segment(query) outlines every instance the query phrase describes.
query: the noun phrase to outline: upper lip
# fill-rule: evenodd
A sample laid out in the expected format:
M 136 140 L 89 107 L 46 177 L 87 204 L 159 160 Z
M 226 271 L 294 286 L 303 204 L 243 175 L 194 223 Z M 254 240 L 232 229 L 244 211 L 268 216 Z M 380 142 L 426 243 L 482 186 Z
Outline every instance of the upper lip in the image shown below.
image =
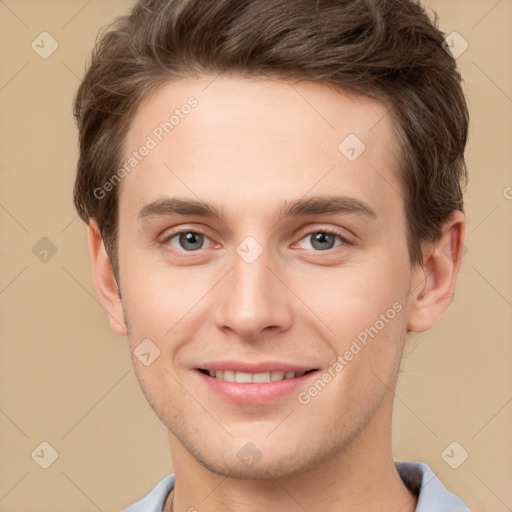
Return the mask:
M 210 370 L 225 370 L 237 372 L 256 373 L 261 373 L 273 371 L 281 371 L 288 372 L 292 371 L 297 372 L 303 372 L 316 369 L 316 367 L 290 363 L 288 362 L 269 361 L 267 362 L 251 363 L 239 361 L 216 361 L 214 362 L 206 362 L 200 365 L 197 369 Z

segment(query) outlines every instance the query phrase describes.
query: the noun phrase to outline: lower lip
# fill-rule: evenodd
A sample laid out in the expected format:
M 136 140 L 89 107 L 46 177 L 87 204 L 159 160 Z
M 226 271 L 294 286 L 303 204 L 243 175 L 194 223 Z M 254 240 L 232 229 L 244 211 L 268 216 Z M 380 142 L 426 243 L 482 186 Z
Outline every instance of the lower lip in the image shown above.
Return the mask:
M 215 378 L 196 370 L 196 372 L 206 385 L 216 393 L 229 400 L 239 405 L 260 405 L 268 403 L 292 392 L 297 392 L 300 388 L 304 387 L 311 378 L 315 378 L 318 371 L 316 370 L 299 377 L 267 383 L 242 383 L 230 382 L 220 379 Z

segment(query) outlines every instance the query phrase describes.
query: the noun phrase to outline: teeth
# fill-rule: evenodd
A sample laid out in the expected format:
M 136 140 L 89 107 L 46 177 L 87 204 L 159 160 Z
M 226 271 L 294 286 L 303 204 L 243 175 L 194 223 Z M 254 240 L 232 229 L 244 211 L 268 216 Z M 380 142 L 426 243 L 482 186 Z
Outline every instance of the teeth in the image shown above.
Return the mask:
M 223 371 L 222 379 L 229 382 L 235 382 L 235 379 L 236 373 L 232 371 L 226 370 L 227 371 Z M 217 376 L 217 371 L 216 373 L 216 378 Z
M 270 372 L 270 380 L 272 381 L 276 381 L 283 380 L 284 378 L 284 372 L 276 370 L 277 371 L 274 371 Z
M 237 372 L 234 374 L 234 378 L 235 382 L 240 383 L 252 383 L 253 381 L 253 375 L 249 373 L 241 372 Z M 226 370 L 224 373 L 224 379 L 227 380 L 226 377 L 226 373 L 228 373 Z
M 228 370 L 208 370 L 209 377 L 213 377 L 230 382 L 243 383 L 266 383 L 299 377 L 300 377 L 306 373 L 304 371 L 298 372 L 291 371 L 285 372 L 277 370 L 269 372 L 254 373 L 240 372 L 236 372 Z
M 252 374 L 252 382 L 255 383 L 267 383 L 271 382 L 271 377 L 270 372 L 262 372 L 264 373 L 260 373 Z

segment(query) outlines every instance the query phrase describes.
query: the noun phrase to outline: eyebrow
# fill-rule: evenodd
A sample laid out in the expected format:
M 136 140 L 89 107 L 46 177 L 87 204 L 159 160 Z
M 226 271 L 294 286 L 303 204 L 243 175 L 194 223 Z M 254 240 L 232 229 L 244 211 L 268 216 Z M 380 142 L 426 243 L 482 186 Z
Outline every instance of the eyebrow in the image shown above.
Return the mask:
M 315 196 L 307 198 L 295 200 L 290 203 L 286 201 L 281 210 L 279 220 L 286 217 L 306 215 L 313 215 L 333 213 L 346 214 L 357 214 L 369 217 L 378 218 L 375 210 L 364 201 L 348 196 Z M 204 201 L 174 197 L 159 199 L 144 206 L 138 213 L 138 217 L 141 222 L 145 222 L 154 217 L 167 216 L 175 214 L 189 216 L 199 216 L 207 218 L 224 218 L 223 211 Z

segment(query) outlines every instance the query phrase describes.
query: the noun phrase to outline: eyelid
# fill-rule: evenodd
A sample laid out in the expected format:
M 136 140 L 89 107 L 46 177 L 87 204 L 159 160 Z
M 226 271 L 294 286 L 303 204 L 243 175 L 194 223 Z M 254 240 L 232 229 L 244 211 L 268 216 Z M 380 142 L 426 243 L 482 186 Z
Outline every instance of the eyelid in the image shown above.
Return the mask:
M 329 234 L 337 237 L 342 241 L 342 245 L 323 251 L 312 249 L 313 251 L 321 253 L 322 252 L 329 252 L 339 247 L 346 245 L 356 245 L 356 242 L 347 237 L 341 230 L 333 227 L 324 227 L 320 226 L 315 228 L 310 227 L 300 231 L 298 241 L 293 243 L 292 247 L 296 246 L 301 241 L 306 237 L 319 232 Z M 204 229 L 197 227 L 181 227 L 173 231 L 169 232 L 161 239 L 160 243 L 163 245 L 168 245 L 170 240 L 181 234 L 190 232 L 202 235 L 208 239 L 214 247 L 216 244 L 208 235 Z M 201 249 L 194 251 L 186 251 L 182 249 L 179 250 L 173 247 L 172 249 L 182 253 L 188 253 L 192 254 L 201 252 Z
M 181 227 L 177 229 L 169 232 L 163 236 L 164 237 L 159 237 L 159 243 L 163 245 L 169 245 L 170 240 L 174 238 L 179 235 L 190 232 L 202 235 L 209 240 L 213 247 L 217 244 L 215 243 L 203 229 L 194 227 Z M 202 250 L 192 251 L 179 250 L 173 247 L 171 249 L 179 252 L 192 254 L 198 253 Z
M 318 227 L 312 229 L 310 228 L 306 231 L 302 231 L 299 238 L 297 242 L 294 243 L 292 247 L 294 247 L 301 241 L 308 236 L 317 233 L 323 233 L 332 235 L 339 238 L 342 243 L 335 247 L 323 251 L 312 249 L 302 249 L 321 253 L 326 253 L 331 252 L 338 248 L 345 246 L 351 246 L 357 244 L 344 234 L 341 230 L 331 227 Z

